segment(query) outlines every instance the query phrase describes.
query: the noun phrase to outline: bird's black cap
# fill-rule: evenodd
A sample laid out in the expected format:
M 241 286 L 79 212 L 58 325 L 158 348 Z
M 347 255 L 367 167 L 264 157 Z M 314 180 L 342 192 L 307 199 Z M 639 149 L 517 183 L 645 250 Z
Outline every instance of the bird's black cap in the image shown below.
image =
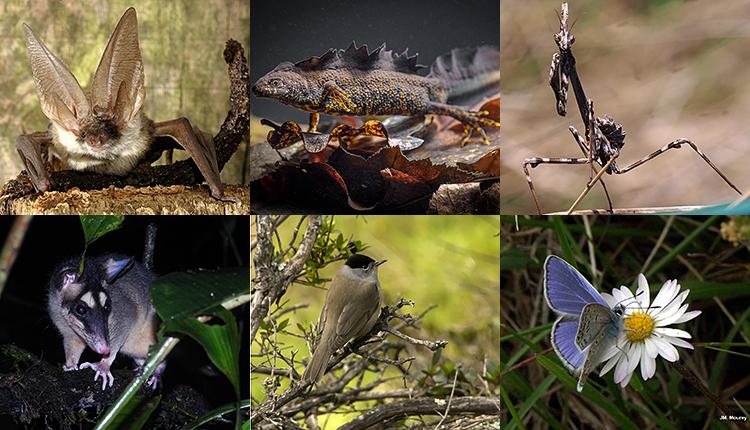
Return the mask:
M 363 254 L 352 254 L 346 261 L 346 265 L 352 268 L 364 268 L 372 264 L 375 260 Z

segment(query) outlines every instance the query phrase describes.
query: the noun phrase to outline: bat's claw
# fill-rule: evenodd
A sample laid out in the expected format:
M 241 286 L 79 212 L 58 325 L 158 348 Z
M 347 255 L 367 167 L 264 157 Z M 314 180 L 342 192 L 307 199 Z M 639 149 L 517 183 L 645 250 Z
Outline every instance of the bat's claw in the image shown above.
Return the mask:
M 96 372 L 94 377 L 94 381 L 97 381 L 101 376 L 102 380 L 102 390 L 105 390 L 107 386 L 112 387 L 114 378 L 110 370 L 110 365 L 103 361 L 96 363 L 92 363 L 86 362 L 81 364 L 79 367 L 80 370 L 87 368 L 90 368 Z

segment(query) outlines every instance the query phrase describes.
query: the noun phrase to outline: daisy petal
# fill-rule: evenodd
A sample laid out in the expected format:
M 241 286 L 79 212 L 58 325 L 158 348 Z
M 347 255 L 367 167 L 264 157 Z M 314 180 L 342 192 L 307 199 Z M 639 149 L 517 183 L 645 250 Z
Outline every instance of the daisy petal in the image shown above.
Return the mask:
M 627 356 L 628 363 L 627 368 L 628 372 L 632 373 L 638 365 L 640 361 L 641 357 L 643 353 L 643 342 L 639 342 L 633 344 Z
M 613 308 L 617 303 L 616 299 L 610 294 L 602 291 L 601 295 L 604 300 L 610 308 Z
M 682 347 L 688 349 L 694 349 L 692 345 L 688 342 L 682 339 L 673 337 L 665 337 L 664 340 L 676 346 Z
M 675 289 L 672 285 L 673 281 L 667 281 L 662 287 L 651 305 L 651 309 L 657 309 L 662 308 L 668 304 L 674 297 L 679 289 L 675 290 Z
M 650 302 L 650 292 L 648 282 L 643 274 L 639 274 L 637 279 L 638 283 L 638 286 L 635 298 L 641 306 L 642 309 L 648 309 Z
M 623 354 L 618 361 L 615 371 L 614 378 L 614 382 L 618 384 L 622 382 L 626 378 L 629 373 L 627 369 L 628 360 L 627 359 L 627 355 Z
M 684 313 L 681 317 L 677 319 L 674 323 L 675 324 L 686 322 L 696 317 L 702 313 L 702 311 L 698 310 L 694 311 L 692 311 Z
M 646 338 L 644 342 L 644 346 L 647 354 L 649 357 L 654 358 L 659 355 L 658 354 L 658 347 L 654 341 L 650 338 Z
M 601 376 L 602 376 L 609 372 L 617 363 L 621 356 L 622 355 L 616 355 L 610 359 L 602 368 L 599 374 Z
M 644 354 L 641 361 L 641 375 L 644 381 L 649 379 L 654 376 L 655 372 L 656 363 L 655 361 L 655 357 L 649 357 L 648 354 Z
M 665 327 L 655 328 L 654 332 L 667 336 L 673 337 L 677 337 L 690 339 L 691 335 L 687 332 L 679 329 L 667 328 Z
M 679 354 L 675 347 L 670 343 L 665 340 L 657 338 L 654 338 L 655 342 L 657 342 L 659 353 L 664 359 L 670 362 L 676 362 L 679 358 Z

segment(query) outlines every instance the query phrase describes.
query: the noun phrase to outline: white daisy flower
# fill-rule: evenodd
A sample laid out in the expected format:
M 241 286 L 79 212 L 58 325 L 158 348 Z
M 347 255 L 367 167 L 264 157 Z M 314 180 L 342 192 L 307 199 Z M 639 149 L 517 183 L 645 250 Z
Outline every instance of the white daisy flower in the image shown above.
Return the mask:
M 601 361 L 606 363 L 600 372 L 600 376 L 615 368 L 614 382 L 624 387 L 628 384 L 639 362 L 641 367 L 641 376 L 644 381 L 655 375 L 656 357 L 660 355 L 669 362 L 676 362 L 680 356 L 675 346 L 692 349 L 692 345 L 683 339 L 690 339 L 691 335 L 686 331 L 668 327 L 669 325 L 682 323 L 691 320 L 700 315 L 701 311 L 687 311 L 688 305 L 683 303 L 689 294 L 689 290 L 680 292 L 680 287 L 676 280 L 671 280 L 664 283 L 654 301 L 650 304 L 650 294 L 647 280 L 643 274 L 638 275 L 638 287 L 635 297 L 629 288 L 623 286 L 612 290 L 612 294 L 602 293 L 604 299 L 611 308 L 618 304 L 625 304 L 624 329 L 618 337 L 616 344 L 612 345 L 603 355 Z

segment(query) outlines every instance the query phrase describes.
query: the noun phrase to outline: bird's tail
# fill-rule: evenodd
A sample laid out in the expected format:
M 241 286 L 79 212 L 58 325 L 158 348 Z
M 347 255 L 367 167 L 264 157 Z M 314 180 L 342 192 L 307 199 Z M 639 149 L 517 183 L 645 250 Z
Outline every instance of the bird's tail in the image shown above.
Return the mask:
M 314 383 L 319 381 L 326 369 L 332 352 L 329 343 L 325 339 L 321 339 L 310 360 L 310 361 L 305 370 L 302 377 L 302 382 L 310 382 Z

